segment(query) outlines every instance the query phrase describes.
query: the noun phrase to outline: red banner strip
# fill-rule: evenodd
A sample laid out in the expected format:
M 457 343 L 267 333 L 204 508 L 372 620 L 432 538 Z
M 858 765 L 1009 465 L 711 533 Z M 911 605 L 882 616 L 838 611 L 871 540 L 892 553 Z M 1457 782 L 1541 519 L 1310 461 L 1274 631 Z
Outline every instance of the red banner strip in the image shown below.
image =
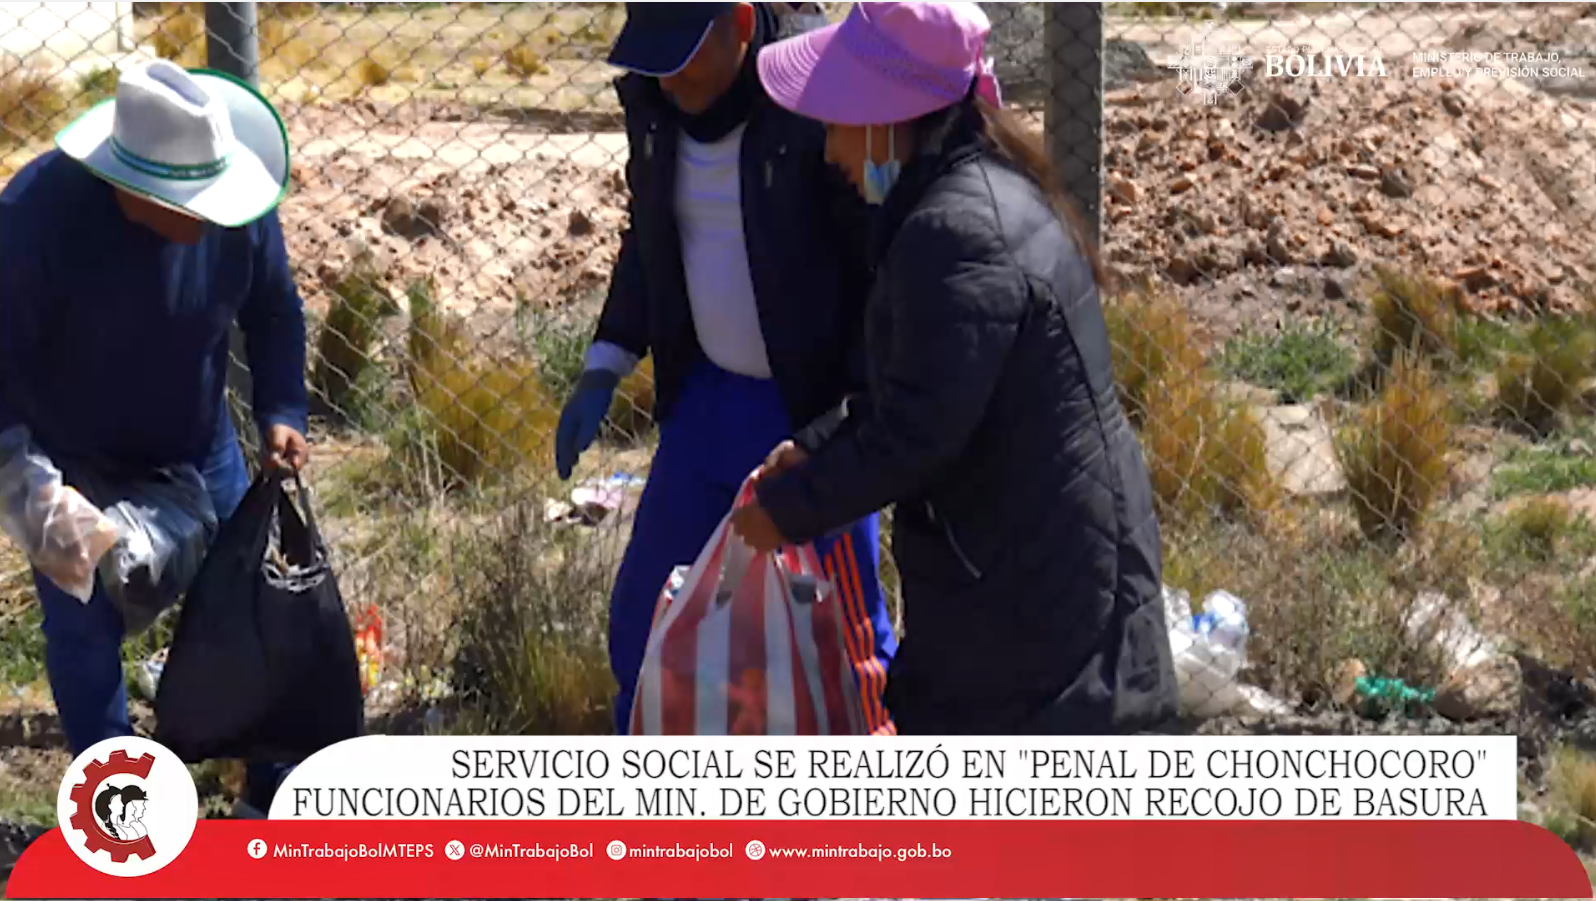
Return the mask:
M 1510 821 L 674 821 L 371 821 L 202 821 L 185 851 L 165 869 L 134 880 L 101 875 L 77 859 L 57 830 L 31 845 L 14 870 L 5 895 L 14 898 L 488 898 L 964 897 L 1592 898 L 1591 882 L 1576 855 L 1554 835 L 1534 825 Z M 281 849 L 364 849 L 368 857 L 281 857 Z M 719 856 L 697 860 L 658 854 L 658 849 L 713 849 Z M 574 847 L 592 856 L 550 860 L 531 851 Z M 886 857 L 814 856 L 838 850 Z M 750 860 L 748 842 L 763 842 L 763 856 Z M 619 861 L 609 856 L 612 841 L 629 849 Z M 256 838 L 268 843 L 264 858 L 250 854 Z M 445 847 L 456 840 L 461 859 L 450 859 Z M 488 859 L 488 848 L 516 856 Z

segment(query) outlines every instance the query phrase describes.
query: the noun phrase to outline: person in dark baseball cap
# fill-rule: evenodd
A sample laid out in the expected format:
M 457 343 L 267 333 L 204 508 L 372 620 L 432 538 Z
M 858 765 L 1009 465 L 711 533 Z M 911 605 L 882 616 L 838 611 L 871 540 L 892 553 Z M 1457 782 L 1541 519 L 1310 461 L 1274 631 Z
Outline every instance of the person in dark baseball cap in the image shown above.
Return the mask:
M 815 19 L 765 3 L 632 3 L 608 61 L 627 72 L 616 81 L 630 151 L 625 170 L 630 216 L 582 375 L 563 409 L 554 448 L 559 475 L 569 479 L 600 432 L 620 384 L 646 356 L 652 361 L 659 440 L 611 598 L 608 650 L 619 691 L 615 707 L 618 731 L 627 732 L 657 600 L 674 567 L 695 560 L 735 501 L 741 485 L 776 442 L 795 435 L 863 387 L 863 311 L 871 280 L 867 259 L 869 207 L 825 159 L 825 128 L 772 103 L 757 74 L 759 49 Z M 869 731 L 892 730 L 880 698 L 895 642 L 878 576 L 879 530 L 872 514 L 814 543 L 830 572 L 838 575 L 840 604 L 849 620 L 849 662 L 855 671 Z
M 662 78 L 674 75 L 685 67 L 707 37 L 718 19 L 743 4 L 733 3 L 628 3 L 626 23 L 608 57 L 609 64 L 643 75 Z

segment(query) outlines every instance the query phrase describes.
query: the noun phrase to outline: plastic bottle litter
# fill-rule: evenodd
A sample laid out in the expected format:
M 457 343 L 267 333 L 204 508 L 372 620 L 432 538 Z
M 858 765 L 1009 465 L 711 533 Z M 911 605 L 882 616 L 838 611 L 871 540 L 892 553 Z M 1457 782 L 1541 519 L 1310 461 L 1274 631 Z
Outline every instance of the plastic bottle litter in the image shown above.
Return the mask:
M 1250 632 L 1246 615 L 1246 603 L 1228 592 L 1216 591 L 1206 597 L 1201 612 L 1193 613 L 1187 592 L 1165 586 L 1163 595 L 1174 663 L 1179 686 L 1181 715 L 1205 719 L 1228 715 L 1278 715 L 1289 711 L 1289 706 L 1256 687 L 1241 683 L 1238 678 L 1246 663 L 1246 644 Z

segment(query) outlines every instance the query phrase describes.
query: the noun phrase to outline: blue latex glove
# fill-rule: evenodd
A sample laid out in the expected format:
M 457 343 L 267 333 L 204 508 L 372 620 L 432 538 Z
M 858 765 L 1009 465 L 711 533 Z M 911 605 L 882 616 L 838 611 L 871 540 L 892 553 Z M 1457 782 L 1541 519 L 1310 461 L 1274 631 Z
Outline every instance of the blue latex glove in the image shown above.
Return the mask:
M 556 461 L 559 477 L 563 480 L 569 479 L 580 456 L 594 442 L 611 406 L 620 378 L 616 373 L 601 369 L 592 369 L 583 373 L 562 411 L 556 437 Z

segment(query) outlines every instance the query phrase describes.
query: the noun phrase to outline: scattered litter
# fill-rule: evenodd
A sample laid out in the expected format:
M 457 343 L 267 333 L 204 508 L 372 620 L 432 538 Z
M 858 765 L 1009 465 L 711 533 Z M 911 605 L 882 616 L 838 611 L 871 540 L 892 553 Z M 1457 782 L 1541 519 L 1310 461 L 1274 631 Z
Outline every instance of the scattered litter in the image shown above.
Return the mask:
M 381 615 L 375 605 L 370 605 L 355 623 L 354 639 L 359 666 L 363 693 L 370 694 L 375 687 L 380 684 L 383 661 L 383 623 Z
M 153 703 L 156 697 L 160 680 L 167 657 L 167 650 L 163 648 L 148 659 L 136 664 L 134 668 L 134 678 L 136 689 L 144 699 Z
M 1228 715 L 1281 715 L 1291 711 L 1288 705 L 1256 687 L 1242 684 L 1237 677 L 1245 665 L 1245 649 L 1249 632 L 1244 601 L 1227 592 L 1217 591 L 1206 597 L 1201 613 L 1193 613 L 1187 592 L 1165 586 L 1163 596 L 1179 690 L 1181 715 L 1205 719 Z
M 572 490 L 569 501 L 550 499 L 545 502 L 545 521 L 560 523 L 575 523 L 590 526 L 595 526 L 617 516 L 631 512 L 635 507 L 645 480 L 629 473 L 617 473 L 608 477 L 584 480 Z
M 1435 699 L 1436 690 L 1412 686 L 1400 679 L 1381 677 L 1362 676 L 1356 680 L 1356 694 L 1368 714 L 1381 714 L 1399 711 L 1409 716 L 1418 717 L 1426 716 Z
M 1480 632 L 1446 595 L 1436 592 L 1423 592 L 1417 596 L 1405 624 L 1411 641 L 1417 644 L 1431 643 L 1444 654 L 1452 672 L 1483 664 L 1502 653 L 1496 642 Z

